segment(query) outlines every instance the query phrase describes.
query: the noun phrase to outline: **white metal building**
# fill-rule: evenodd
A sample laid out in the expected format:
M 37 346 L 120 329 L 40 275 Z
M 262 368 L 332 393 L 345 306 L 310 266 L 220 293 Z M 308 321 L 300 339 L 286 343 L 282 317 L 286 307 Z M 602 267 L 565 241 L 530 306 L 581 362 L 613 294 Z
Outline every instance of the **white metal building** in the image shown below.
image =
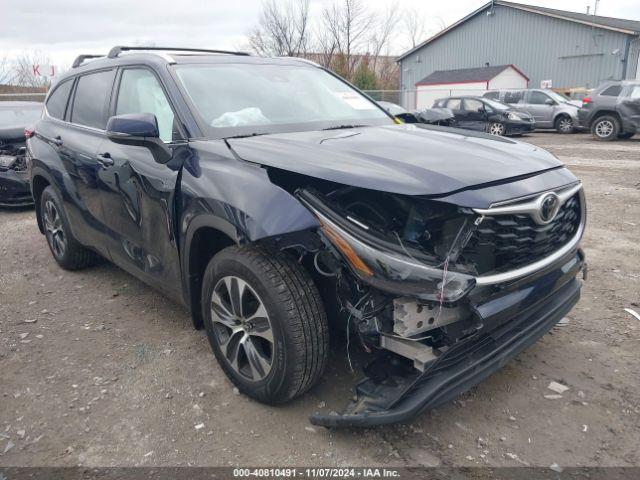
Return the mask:
M 501 89 L 520 89 L 528 87 L 529 78 L 513 65 L 502 65 L 498 66 L 485 66 L 487 67 L 436 71 L 419 81 L 416 85 L 416 109 L 430 108 L 436 99 L 453 95 L 482 95 L 486 90 Z

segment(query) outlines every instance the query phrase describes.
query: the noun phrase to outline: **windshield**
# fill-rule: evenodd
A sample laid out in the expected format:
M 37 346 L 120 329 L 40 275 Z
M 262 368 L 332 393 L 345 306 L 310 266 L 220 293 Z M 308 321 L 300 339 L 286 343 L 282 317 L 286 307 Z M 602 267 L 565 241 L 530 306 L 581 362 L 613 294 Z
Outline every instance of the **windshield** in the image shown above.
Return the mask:
M 484 99 L 485 103 L 492 107 L 493 109 L 498 110 L 508 110 L 512 109 L 512 107 L 499 101 L 491 99 L 485 97 Z
M 545 92 L 550 97 L 557 102 L 562 103 L 567 102 L 572 100 L 568 97 L 552 90 L 546 90 Z
M 0 104 L 0 128 L 11 127 L 26 127 L 31 126 L 40 119 L 42 112 L 42 106 L 21 106 L 17 107 L 15 106 L 7 107 Z
M 346 127 L 393 124 L 393 120 L 374 103 L 334 76 L 317 67 L 264 64 L 256 65 L 243 63 L 239 64 L 194 65 L 179 65 L 174 68 L 178 78 L 208 130 L 208 135 L 217 138 L 245 135 L 299 131 Z

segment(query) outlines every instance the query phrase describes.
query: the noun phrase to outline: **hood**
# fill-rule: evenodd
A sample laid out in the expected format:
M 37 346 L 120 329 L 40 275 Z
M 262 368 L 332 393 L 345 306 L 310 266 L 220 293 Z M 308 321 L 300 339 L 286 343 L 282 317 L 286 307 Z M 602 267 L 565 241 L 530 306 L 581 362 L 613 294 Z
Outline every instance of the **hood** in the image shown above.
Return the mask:
M 580 100 L 569 100 L 565 102 L 565 103 L 569 105 L 574 106 L 579 108 L 582 107 L 582 101 Z
M 351 186 L 408 195 L 441 195 L 475 186 L 507 181 L 562 166 L 561 162 L 549 153 L 535 146 L 489 135 L 441 127 L 407 125 L 382 126 L 339 130 L 287 133 L 226 140 L 231 148 L 243 160 Z

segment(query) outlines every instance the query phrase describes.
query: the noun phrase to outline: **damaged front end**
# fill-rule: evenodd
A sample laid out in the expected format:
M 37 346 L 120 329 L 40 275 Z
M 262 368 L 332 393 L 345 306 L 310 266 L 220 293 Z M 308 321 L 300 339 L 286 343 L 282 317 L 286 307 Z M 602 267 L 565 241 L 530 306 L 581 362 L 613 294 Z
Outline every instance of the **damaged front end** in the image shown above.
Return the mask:
M 578 183 L 558 191 L 560 205 L 553 219 L 544 223 L 527 213 L 541 198 L 525 199 L 508 208 L 480 211 L 430 199 L 348 187 L 321 191 L 309 188 L 297 189 L 296 196 L 317 218 L 324 247 L 315 252 L 314 267 L 323 276 L 334 277 L 340 318 L 346 322 L 347 335 L 353 335 L 373 359 L 364 368 L 366 377 L 355 387 L 355 396 L 340 415 L 315 414 L 310 422 L 325 426 L 364 426 L 405 421 L 427 408 L 440 405 L 479 382 L 549 330 L 579 299 L 580 282 L 574 277 L 584 268 L 583 255 L 577 246 L 584 227 L 584 202 L 581 187 Z
M 7 142 L 0 141 L 0 206 L 19 207 L 33 205 L 33 200 L 31 194 L 27 168 L 26 151 L 24 144 Z

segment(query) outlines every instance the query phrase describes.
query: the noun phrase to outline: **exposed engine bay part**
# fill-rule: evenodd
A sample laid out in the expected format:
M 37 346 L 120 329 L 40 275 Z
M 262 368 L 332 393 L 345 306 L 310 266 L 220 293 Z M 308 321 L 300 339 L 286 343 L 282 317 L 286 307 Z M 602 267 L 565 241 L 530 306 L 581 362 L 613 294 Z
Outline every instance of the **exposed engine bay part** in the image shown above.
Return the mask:
M 394 333 L 403 337 L 410 337 L 465 319 L 468 315 L 465 308 L 461 306 L 453 307 L 441 307 L 432 303 L 427 304 L 421 303 L 409 298 L 404 297 L 394 299 L 394 325 L 393 329 Z

